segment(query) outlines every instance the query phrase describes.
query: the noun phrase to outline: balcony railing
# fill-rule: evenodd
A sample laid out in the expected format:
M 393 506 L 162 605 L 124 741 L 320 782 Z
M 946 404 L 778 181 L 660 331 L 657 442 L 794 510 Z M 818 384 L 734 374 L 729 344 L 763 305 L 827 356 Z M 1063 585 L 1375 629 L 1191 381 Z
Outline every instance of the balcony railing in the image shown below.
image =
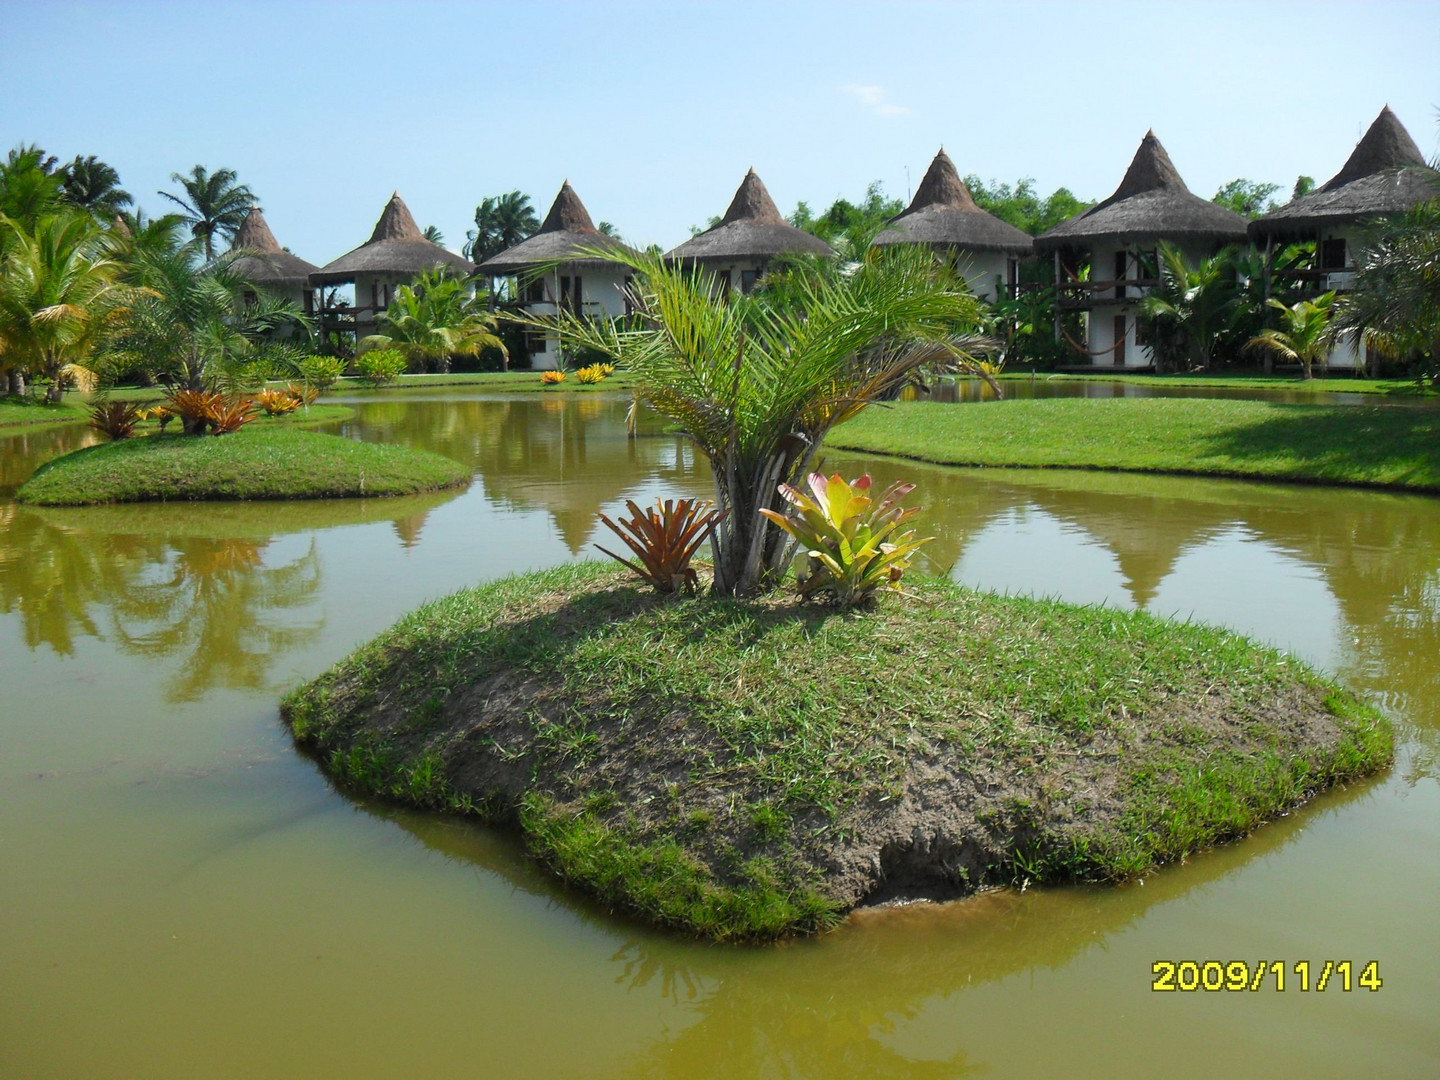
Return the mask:
M 1085 309 L 1109 303 L 1137 301 L 1143 298 L 1149 290 L 1162 284 L 1159 279 L 1144 278 L 1128 279 L 1069 281 L 1059 284 L 1057 296 L 1059 307 L 1063 310 L 1074 310 Z

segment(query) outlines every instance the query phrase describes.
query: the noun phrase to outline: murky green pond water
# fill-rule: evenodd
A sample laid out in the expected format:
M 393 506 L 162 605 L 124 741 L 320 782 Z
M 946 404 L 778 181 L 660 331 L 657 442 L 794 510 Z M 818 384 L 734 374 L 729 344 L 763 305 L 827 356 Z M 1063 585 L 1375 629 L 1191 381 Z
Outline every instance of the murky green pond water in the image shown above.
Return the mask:
M 597 511 L 663 493 L 708 493 L 706 468 L 672 435 L 624 438 L 624 400 L 422 398 L 365 399 L 348 433 L 431 448 L 473 465 L 477 479 L 467 492 L 388 501 L 24 511 L 7 494 L 37 463 L 86 439 L 82 428 L 0 437 L 0 1077 L 897 1077 L 1435 1075 L 1440 1042 L 1440 500 L 1347 491 L 1099 474 L 956 471 L 834 457 L 831 464 L 916 479 L 941 539 L 929 548 L 937 568 L 973 585 L 1100 602 L 1222 623 L 1291 649 L 1373 696 L 1399 724 L 1400 758 L 1387 776 L 1329 795 L 1244 841 L 1120 887 L 1002 891 L 957 904 L 863 913 L 829 936 L 773 948 L 713 947 L 658 933 L 606 914 L 549 882 L 504 834 L 338 795 L 293 747 L 278 720 L 276 699 L 425 599 L 485 578 L 587 555 Z M 1286 991 L 1151 993 L 1152 961 L 1379 962 L 1382 990 Z

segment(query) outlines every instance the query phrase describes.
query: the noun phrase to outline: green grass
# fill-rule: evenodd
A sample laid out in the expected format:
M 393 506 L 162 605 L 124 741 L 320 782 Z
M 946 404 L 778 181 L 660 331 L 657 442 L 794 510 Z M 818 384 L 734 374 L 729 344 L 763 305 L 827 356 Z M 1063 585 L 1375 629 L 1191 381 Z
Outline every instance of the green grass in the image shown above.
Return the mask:
M 764 938 L 825 928 L 864 897 L 855 882 L 834 878 L 835 852 L 882 842 L 889 818 L 922 784 L 936 818 L 903 827 L 948 831 L 976 847 L 974 866 L 955 871 L 967 888 L 1021 881 L 1111 880 L 1244 833 L 1335 781 L 1375 770 L 1390 759 L 1393 736 L 1380 715 L 1287 656 L 1222 630 L 1107 609 L 977 593 L 937 580 L 907 582 L 916 599 L 890 599 L 874 613 L 848 615 L 782 600 L 656 600 L 604 565 L 583 564 L 494 582 L 427 604 L 286 699 L 281 710 L 294 733 L 341 782 L 362 793 L 516 823 L 533 853 L 566 879 L 615 908 L 713 939 Z
M 975 404 L 904 403 L 888 408 L 870 408 L 827 438 L 829 447 L 912 458 L 943 464 L 977 466 L 1063 467 L 1244 477 L 1433 491 L 1440 490 L 1440 410 L 1375 406 L 1287 405 L 1235 400 L 1142 398 L 1138 399 L 1037 399 Z
M 45 506 L 73 506 L 123 502 L 254 499 L 306 499 L 409 494 L 462 484 L 469 479 L 469 471 L 458 463 L 435 454 L 392 445 L 368 443 L 281 426 L 262 427 L 256 424 L 234 434 L 219 437 L 151 436 L 101 444 L 65 455 L 42 466 L 16 493 L 19 502 Z
M 70 395 L 71 400 L 57 405 L 48 405 L 32 399 L 17 399 L 13 397 L 0 397 L 0 427 L 41 426 L 72 423 L 89 419 L 89 409 L 74 396 Z
M 1155 387 L 1208 388 L 1279 390 L 1320 395 L 1336 393 L 1405 396 L 1428 396 L 1437 392 L 1434 387 L 1419 388 L 1414 378 L 1368 379 L 1342 375 L 1306 379 L 1282 376 L 1266 376 L 1262 374 L 1125 374 L 1097 371 L 1093 373 L 1056 373 L 1036 372 L 1033 377 L 1037 382 L 1055 381 L 1116 383 Z M 1031 381 L 1032 375 L 1027 371 L 1007 371 L 998 376 L 1003 381 Z

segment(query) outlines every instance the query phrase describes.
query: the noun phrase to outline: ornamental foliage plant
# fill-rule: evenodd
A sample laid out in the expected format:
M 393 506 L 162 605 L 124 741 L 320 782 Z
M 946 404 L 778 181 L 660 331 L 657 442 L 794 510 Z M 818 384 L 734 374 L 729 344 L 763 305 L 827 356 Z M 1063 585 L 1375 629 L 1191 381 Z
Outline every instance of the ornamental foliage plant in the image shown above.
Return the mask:
M 360 355 L 372 350 L 398 351 L 417 370 L 446 373 L 454 356 L 477 356 L 485 349 L 498 349 L 508 362 L 508 350 L 497 334 L 497 318 L 485 308 L 485 294 L 472 294 L 467 284 L 442 269 L 421 274 L 412 284 L 398 287 L 386 312 L 379 316 L 380 331 L 361 340 L 356 348 Z
M 663 594 L 682 592 L 693 595 L 698 589 L 698 577 L 690 564 L 696 550 L 710 535 L 723 516 L 711 502 L 695 499 L 657 500 L 654 507 L 644 510 L 628 499 L 626 505 L 632 516 L 618 524 L 602 513 L 598 518 L 625 543 L 640 561 L 638 564 L 598 545 L 599 550 L 625 565 Z
M 374 386 L 382 386 L 393 382 L 408 369 L 405 356 L 400 351 L 392 349 L 375 349 L 362 354 L 355 359 L 354 366 L 356 373 L 365 381 Z
M 607 354 L 633 378 L 636 397 L 677 427 L 711 463 L 718 509 L 728 513 L 711 537 L 716 595 L 750 595 L 778 585 L 785 574 L 790 537 L 761 510 L 784 511 L 780 485 L 800 483 L 829 431 L 874 402 L 890 398 L 921 371 L 951 370 L 973 360 L 983 310 L 960 278 L 927 250 L 899 246 L 871 253 L 841 276 L 796 279 L 797 293 L 781 306 L 761 296 L 722 295 L 712 275 L 647 254 L 597 250 L 584 255 L 623 264 L 633 273 L 629 299 L 636 314 L 630 322 L 594 321 L 572 313 L 532 318 L 531 323 L 556 330 L 568 345 Z
M 898 503 L 914 490 L 914 484 L 895 481 L 874 500 L 870 495 L 872 482 L 868 473 L 848 482 L 839 473 L 827 478 L 816 472 L 807 479 L 811 495 L 788 485 L 781 485 L 780 493 L 796 512 L 788 517 L 765 508 L 759 511 L 798 541 L 797 582 L 801 596 L 807 600 L 825 594 L 840 609 L 873 605 L 880 587 L 898 589 L 900 580 L 914 552 L 934 537 L 916 538 L 913 530 L 897 533 L 899 525 L 919 513 L 919 507 L 901 508 Z

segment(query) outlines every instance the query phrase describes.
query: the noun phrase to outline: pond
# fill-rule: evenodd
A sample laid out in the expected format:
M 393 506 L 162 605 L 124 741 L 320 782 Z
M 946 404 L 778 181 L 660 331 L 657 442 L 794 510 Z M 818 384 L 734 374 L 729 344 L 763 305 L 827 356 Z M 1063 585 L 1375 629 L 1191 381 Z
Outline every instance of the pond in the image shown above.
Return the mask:
M 620 397 L 365 397 L 344 433 L 433 449 L 474 467 L 469 490 L 386 501 L 24 510 L 7 493 L 39 462 L 88 438 L 81 427 L 0 437 L 0 1048 L 0 1075 L 11 1077 L 590 1077 L 1075 1075 L 1429 1075 L 1440 1058 L 1440 922 L 1440 500 L 1365 492 L 1111 474 L 951 470 L 833 455 L 830 465 L 916 480 L 934 532 L 930 568 L 976 586 L 1130 607 L 1224 624 L 1291 650 L 1374 698 L 1397 723 L 1399 758 L 1389 774 L 1324 796 L 1252 837 L 1120 886 L 1002 890 L 953 904 L 864 911 L 831 935 L 772 947 L 718 947 L 663 934 L 608 914 L 550 881 L 505 833 L 343 796 L 292 745 L 278 718 L 276 700 L 423 601 L 478 580 L 591 555 L 598 512 L 663 493 L 708 494 L 707 468 L 682 441 L 650 424 L 628 440 Z M 1286 962 L 1285 992 L 1152 993 L 1155 960 Z M 1378 961 L 1382 990 L 1299 990 L 1293 964 Z

